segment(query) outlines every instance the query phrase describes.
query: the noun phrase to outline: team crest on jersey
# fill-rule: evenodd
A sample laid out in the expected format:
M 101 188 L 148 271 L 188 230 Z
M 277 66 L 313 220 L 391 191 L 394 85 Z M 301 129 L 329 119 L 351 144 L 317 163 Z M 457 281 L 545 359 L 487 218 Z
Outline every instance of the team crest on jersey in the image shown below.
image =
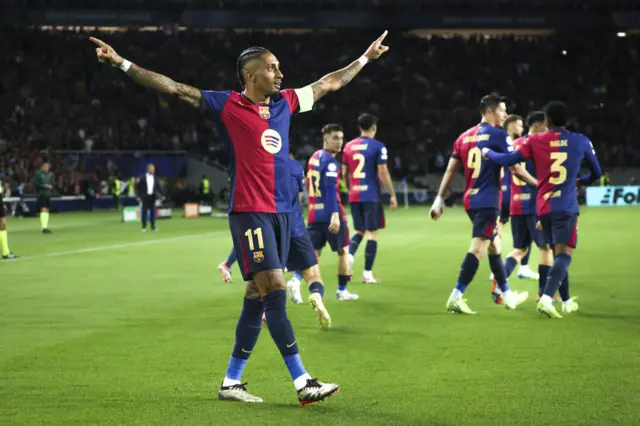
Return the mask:
M 267 106 L 259 106 L 259 113 L 260 117 L 266 120 L 267 120 L 271 117 L 270 108 Z
M 253 254 L 253 259 L 255 263 L 262 263 L 264 260 L 264 255 L 263 251 L 255 251 Z
M 275 130 L 271 129 L 266 129 L 263 133 L 261 137 L 261 142 L 264 149 L 271 154 L 277 154 L 281 150 L 282 146 L 282 139 L 279 133 Z

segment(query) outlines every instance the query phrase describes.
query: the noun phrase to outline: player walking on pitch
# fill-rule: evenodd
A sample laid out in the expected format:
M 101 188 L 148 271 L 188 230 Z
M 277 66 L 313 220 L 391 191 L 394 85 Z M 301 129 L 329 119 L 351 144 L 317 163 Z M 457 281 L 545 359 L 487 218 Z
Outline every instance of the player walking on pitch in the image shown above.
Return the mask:
M 176 96 L 216 122 L 231 156 L 231 191 L 229 207 L 229 223 L 240 269 L 247 284 L 243 308 L 237 325 L 235 343 L 224 380 L 219 389 L 219 399 L 249 402 L 262 402 L 261 398 L 249 394 L 241 380 L 243 371 L 260 334 L 262 313 L 266 314 L 267 326 L 289 370 L 301 404 L 305 405 L 322 400 L 336 393 L 339 385 L 321 382 L 309 376 L 301 360 L 296 338 L 286 312 L 286 288 L 283 269 L 286 264 L 291 234 L 291 185 L 288 172 L 289 132 L 291 116 L 311 110 L 314 103 L 327 94 L 340 89 L 350 82 L 369 61 L 377 59 L 389 49 L 382 43 L 387 34 L 386 30 L 365 52 L 363 56 L 344 68 L 326 75 L 316 82 L 302 88 L 281 90 L 283 76 L 276 56 L 264 47 L 251 47 L 242 52 L 237 61 L 237 73 L 244 92 L 226 91 L 203 91 L 142 68 L 119 56 L 114 49 L 102 41 L 92 37 L 91 41 L 98 45 L 96 52 L 99 61 L 108 63 L 123 70 L 135 82 L 158 91 Z
M 537 305 L 537 311 L 553 318 L 562 318 L 553 305 L 553 297 L 565 280 L 572 258 L 573 250 L 577 247 L 579 210 L 576 188 L 577 184 L 588 184 L 599 178 L 602 173 L 591 142 L 585 135 L 567 131 L 565 127 L 569 119 L 569 108 L 564 102 L 552 101 L 544 109 L 548 131 L 531 135 L 518 146 L 518 150 L 508 154 L 494 152 L 489 146 L 482 147 L 482 154 L 499 165 L 506 166 L 532 159 L 538 181 L 536 203 L 537 213 L 540 219 L 544 240 L 553 246 L 555 258 L 549 272 L 544 290 Z M 562 311 L 566 313 L 578 311 L 578 305 L 569 297 L 566 301 L 561 292 L 563 299 Z M 578 179 L 581 164 L 585 158 L 591 171 Z M 566 288 L 566 298 L 570 291 Z
M 495 239 L 501 197 L 500 178 L 501 166 L 482 161 L 481 148 L 490 146 L 501 152 L 508 152 L 507 133 L 500 128 L 507 117 L 506 105 L 503 98 L 495 94 L 489 94 L 480 101 L 481 123 L 464 132 L 455 142 L 452 156 L 442 180 L 438 195 L 430 211 L 431 219 L 438 220 L 443 213 L 444 205 L 443 199 L 461 162 L 464 168 L 465 181 L 464 206 L 473 224 L 471 248 L 465 257 L 460 269 L 460 273 L 454 289 L 446 304 L 446 310 L 453 312 L 467 314 L 476 314 L 468 306 L 464 297 L 464 292 L 476 274 L 480 261 L 488 252 L 490 268 L 502 292 L 502 300 L 507 309 L 514 309 L 528 298 L 528 293 L 511 291 L 508 285 L 500 252 L 499 238 Z M 535 186 L 536 182 L 520 165 L 512 171 Z
M 390 194 L 390 205 L 392 210 L 397 210 L 397 200 L 391 177 L 387 166 L 388 154 L 386 146 L 375 138 L 378 128 L 377 124 L 378 118 L 369 114 L 363 114 L 358 117 L 358 124 L 361 133 L 360 137 L 347 143 L 343 152 L 343 160 L 342 173 L 343 179 L 348 179 L 349 193 L 349 199 L 355 232 L 349 244 L 349 259 L 350 265 L 354 265 L 354 257 L 363 238 L 367 239 L 365 250 L 365 265 L 363 273 L 363 283 L 376 283 L 380 282 L 373 276 L 372 270 L 376 256 L 378 243 L 378 230 L 385 227 L 385 219 L 382 201 L 381 182 Z
M 337 300 L 357 300 L 359 296 L 350 292 L 347 288 L 350 277 L 350 267 L 348 257 L 349 231 L 345 211 L 340 199 L 339 190 L 339 166 L 335 156 L 341 151 L 344 138 L 342 126 L 338 124 L 333 123 L 325 125 L 322 129 L 323 139 L 323 149 L 316 151 L 311 157 L 308 163 L 307 181 L 309 198 L 308 205 L 308 231 L 314 249 L 319 260 L 322 249 L 329 243 L 332 251 L 338 253 L 338 289 L 336 293 Z

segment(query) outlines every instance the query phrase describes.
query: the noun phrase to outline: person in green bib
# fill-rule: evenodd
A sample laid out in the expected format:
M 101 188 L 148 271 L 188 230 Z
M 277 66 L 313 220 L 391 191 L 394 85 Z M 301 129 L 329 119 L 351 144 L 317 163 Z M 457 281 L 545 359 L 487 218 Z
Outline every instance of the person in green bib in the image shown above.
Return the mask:
M 54 175 L 50 171 L 50 165 L 48 162 L 44 162 L 41 166 L 39 171 L 36 172 L 34 180 L 34 185 L 37 196 L 37 209 L 40 213 L 40 222 L 43 235 L 44 234 L 50 234 L 51 230 L 48 228 L 52 192 L 54 183 Z
M 203 175 L 200 187 L 201 203 L 203 204 L 207 204 L 212 203 L 212 195 L 210 182 L 206 175 Z

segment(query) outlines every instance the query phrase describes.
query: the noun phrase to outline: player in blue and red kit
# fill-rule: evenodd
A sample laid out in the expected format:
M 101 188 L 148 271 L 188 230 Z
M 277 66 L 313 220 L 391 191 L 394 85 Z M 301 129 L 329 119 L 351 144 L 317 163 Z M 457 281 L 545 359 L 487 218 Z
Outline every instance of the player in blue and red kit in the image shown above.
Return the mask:
M 591 142 L 585 135 L 567 131 L 565 127 L 569 117 L 569 109 L 564 102 L 554 101 L 545 106 L 546 122 L 548 131 L 530 136 L 518 146 L 518 150 L 510 154 L 496 153 L 487 146 L 482 153 L 491 160 L 503 166 L 519 163 L 528 160 L 533 160 L 538 180 L 536 206 L 545 240 L 552 245 L 555 257 L 547 279 L 543 294 L 537 305 L 538 311 L 552 318 L 562 318 L 553 305 L 552 298 L 564 281 L 567 275 L 573 252 L 577 245 L 577 226 L 579 211 L 577 197 L 576 184 L 588 184 L 600 177 L 602 173 Z M 567 313 L 574 312 L 579 308 L 577 304 L 571 298 L 563 301 L 562 310 Z M 590 173 L 578 178 L 581 163 L 586 159 L 590 169 Z
M 293 278 L 287 282 L 287 289 L 290 299 L 293 303 L 302 303 L 302 298 L 300 294 L 300 278 L 307 282 L 310 294 L 309 299 L 310 304 L 317 314 L 317 319 L 320 326 L 331 327 L 331 318 L 323 303 L 324 287 L 315 251 L 309 234 L 305 226 L 301 200 L 305 185 L 304 170 L 301 164 L 290 155 L 289 168 L 291 183 L 294 192 L 292 199 L 292 229 L 289 253 L 287 263 L 287 269 L 295 272 Z
M 513 176 L 509 168 L 503 168 L 503 173 L 501 185 L 502 191 L 502 204 L 500 216 L 500 229 L 504 225 L 509 222 L 510 214 L 511 190 L 511 185 Z M 515 140 L 522 136 L 524 129 L 522 116 L 514 115 L 510 115 L 505 121 L 503 127 L 509 136 L 508 141 L 511 149 Z M 520 266 L 517 273 L 518 278 L 524 278 L 537 280 L 539 278 L 537 273 L 531 270 L 529 266 L 530 247 L 525 256 L 520 262 Z
M 553 254 L 549 245 L 544 239 L 542 233 L 537 229 L 536 198 L 537 191 L 535 187 L 527 184 L 517 177 L 512 177 L 510 184 L 511 201 L 510 205 L 511 227 L 514 249 L 507 256 L 505 260 L 505 273 L 508 278 L 518 263 L 524 259 L 530 253 L 532 241 L 539 247 L 540 255 L 538 270 L 539 298 L 546 283 L 548 272 L 553 261 Z M 528 135 L 540 133 L 547 131 L 544 112 L 538 111 L 532 113 L 527 117 Z M 535 177 L 535 169 L 532 160 L 525 161 L 525 167 L 528 173 Z M 525 142 L 528 136 L 516 138 L 512 146 L 517 150 Z M 500 295 L 494 292 L 494 299 L 497 303 L 501 303 Z
M 467 314 L 476 314 L 468 306 L 464 297 L 464 292 L 476 274 L 480 261 L 488 252 L 490 267 L 502 292 L 503 304 L 509 309 L 514 309 L 528 298 L 528 293 L 511 291 L 508 285 L 500 253 L 500 240 L 496 236 L 496 229 L 501 201 L 500 175 L 501 167 L 482 160 L 481 151 L 482 147 L 491 147 L 501 152 L 508 152 L 507 133 L 500 128 L 505 120 L 507 115 L 504 99 L 495 93 L 482 98 L 480 103 L 481 123 L 464 132 L 455 142 L 452 156 L 442 180 L 438 194 L 430 212 L 432 219 L 438 220 L 444 209 L 443 199 L 461 162 L 464 168 L 465 181 L 464 206 L 473 225 L 471 248 L 464 258 L 456 285 L 445 306 L 448 311 Z M 520 166 L 512 170 L 526 179 L 532 179 Z
M 308 164 L 307 183 L 309 200 L 308 205 L 308 229 L 318 260 L 321 255 L 321 251 L 328 242 L 332 250 L 339 255 L 338 270 L 338 289 L 336 293 L 337 300 L 357 300 L 359 296 L 350 292 L 347 288 L 350 277 L 350 268 L 348 256 L 349 233 L 346 214 L 339 195 L 339 165 L 335 157 L 341 150 L 344 138 L 342 126 L 338 124 L 327 124 L 322 128 L 323 140 L 323 149 L 315 152 L 310 159 Z
M 226 91 L 202 91 L 140 67 L 121 57 L 108 44 L 92 37 L 91 41 L 98 45 L 96 52 L 98 60 L 119 68 L 137 83 L 177 97 L 195 108 L 217 124 L 221 138 L 229 152 L 231 192 L 229 206 L 229 223 L 240 269 L 247 284 L 243 307 L 236 329 L 236 339 L 226 374 L 218 394 L 220 399 L 247 402 L 262 402 L 261 398 L 249 394 L 241 380 L 242 374 L 259 336 L 263 310 L 272 337 L 285 361 L 297 390 L 299 402 L 304 405 L 325 399 L 339 391 L 339 385 L 319 382 L 309 375 L 302 363 L 292 326 L 286 314 L 286 287 L 283 269 L 286 264 L 291 233 L 291 195 L 290 180 L 287 172 L 288 162 L 290 120 L 294 114 L 311 110 L 314 103 L 330 92 L 338 90 L 351 81 L 369 61 L 378 58 L 389 49 L 381 44 L 387 32 L 372 43 L 361 58 L 342 69 L 326 75 L 316 82 L 300 89 L 281 90 L 283 75 L 278 61 L 274 54 L 262 47 L 251 47 L 242 52 L 237 61 L 237 75 L 244 92 Z
M 363 283 L 376 283 L 380 282 L 373 276 L 372 270 L 377 252 L 377 242 L 378 230 L 385 227 L 385 219 L 381 193 L 381 181 L 390 195 L 390 205 L 392 210 L 397 209 L 397 200 L 391 177 L 387 166 L 388 154 L 387 149 L 383 143 L 375 139 L 378 118 L 369 114 L 362 114 L 357 118 L 361 136 L 347 143 L 344 149 L 342 157 L 343 161 L 342 172 L 343 179 L 348 179 L 349 193 L 349 200 L 355 232 L 351 239 L 349 246 L 349 259 L 351 267 L 354 262 L 354 256 L 363 238 L 367 239 L 365 251 L 365 265 L 363 273 Z

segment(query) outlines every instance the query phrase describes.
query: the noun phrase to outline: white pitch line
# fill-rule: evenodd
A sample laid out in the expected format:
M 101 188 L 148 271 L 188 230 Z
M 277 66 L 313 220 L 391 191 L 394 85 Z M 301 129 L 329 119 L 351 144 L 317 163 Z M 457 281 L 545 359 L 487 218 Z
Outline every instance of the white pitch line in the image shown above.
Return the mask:
M 134 242 L 111 245 L 103 246 L 99 246 L 60 252 L 50 253 L 46 254 L 22 257 L 15 259 L 3 262 L 4 264 L 8 264 L 21 261 L 39 259 L 62 256 L 88 253 L 111 250 L 128 248 L 132 247 L 150 245 L 167 242 L 217 235 L 223 234 L 225 232 L 219 231 L 206 233 L 155 239 L 151 240 Z

